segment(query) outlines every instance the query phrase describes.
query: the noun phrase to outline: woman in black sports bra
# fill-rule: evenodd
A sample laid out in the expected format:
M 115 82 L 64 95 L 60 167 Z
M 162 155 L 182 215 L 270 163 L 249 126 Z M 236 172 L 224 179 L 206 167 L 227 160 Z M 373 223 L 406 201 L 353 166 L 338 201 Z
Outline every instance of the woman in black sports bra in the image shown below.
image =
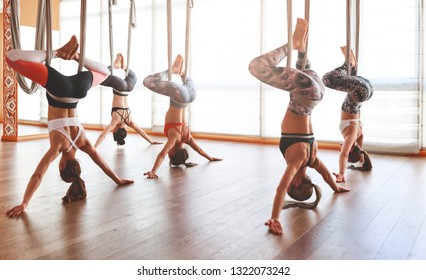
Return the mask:
M 125 143 L 124 139 L 127 134 L 125 127 L 126 125 L 132 128 L 142 136 L 147 141 L 151 144 L 162 144 L 162 142 L 152 140 L 150 136 L 146 134 L 132 118 L 130 109 L 128 103 L 128 94 L 133 90 L 137 80 L 135 73 L 129 68 L 128 74 L 124 79 L 114 74 L 109 75 L 100 85 L 110 87 L 113 89 L 113 97 L 111 115 L 111 121 L 99 136 L 95 144 L 95 148 L 99 147 L 107 135 L 112 132 L 114 139 L 117 143 L 117 145 L 124 145 Z M 118 70 L 126 71 L 126 68 L 122 54 L 118 52 L 113 67 Z
M 286 168 L 277 188 L 272 210 L 271 218 L 265 223 L 273 234 L 282 234 L 282 228 L 279 220 L 279 216 L 284 203 L 285 196 L 291 183 L 298 186 L 306 176 L 306 168 L 311 167 L 321 174 L 325 182 L 336 192 L 344 192 L 349 190 L 338 186 L 334 181 L 331 173 L 317 155 L 317 145 L 314 135 L 311 120 L 312 109 L 323 99 L 324 86 L 319 76 L 310 68 L 308 62 L 305 70 L 300 70 L 305 53 L 305 49 L 308 33 L 308 21 L 299 18 L 293 36 L 293 48 L 299 52 L 296 68 L 277 66 L 287 55 L 290 50 L 287 44 L 252 60 L 249 65 L 250 73 L 263 82 L 280 89 L 290 92 L 290 101 L 281 125 L 280 149 L 286 161 Z
M 46 57 L 46 51 L 38 50 L 34 51 L 12 50 L 6 54 L 6 60 L 9 66 L 26 77 L 38 83 L 49 91 L 46 95 L 49 104 L 48 109 L 48 123 L 50 147 L 38 164 L 27 186 L 22 202 L 5 213 L 10 217 L 17 217 L 23 213 L 35 192 L 40 185 L 44 175 L 52 162 L 60 155 L 59 166 L 61 177 L 65 182 L 72 183 L 66 195 L 63 199 L 66 202 L 80 199 L 86 196 L 84 181 L 80 177 L 81 168 L 76 157 L 77 148 L 89 155 L 94 162 L 118 185 L 132 184 L 134 181 L 120 178 L 107 164 L 96 150 L 87 137 L 81 124 L 78 119 L 76 109 L 78 101 L 86 95 L 90 88 L 99 84 L 108 76 L 108 69 L 102 65 L 89 59 L 85 59 L 84 67 L 89 70 L 80 72 L 72 76 L 65 76 L 49 66 L 44 64 Z M 60 49 L 53 51 L 52 57 L 67 60 L 73 59 L 79 61 L 77 37 L 73 36 L 69 42 Z

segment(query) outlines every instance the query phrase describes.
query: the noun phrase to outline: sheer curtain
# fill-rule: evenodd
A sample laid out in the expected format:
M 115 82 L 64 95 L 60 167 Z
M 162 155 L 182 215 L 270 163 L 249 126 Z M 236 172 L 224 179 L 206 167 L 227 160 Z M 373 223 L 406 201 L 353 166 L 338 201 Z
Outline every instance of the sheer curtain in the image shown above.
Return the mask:
M 375 150 L 386 152 L 417 152 L 421 144 L 420 118 L 421 114 L 421 95 L 424 91 L 420 89 L 420 72 L 421 60 L 419 43 L 422 35 L 420 31 L 420 4 L 418 0 L 400 1 L 395 0 L 389 1 L 383 0 L 379 1 L 363 1 L 363 8 L 362 59 L 362 74 L 370 78 L 375 87 L 375 94 L 365 107 L 365 131 L 368 136 L 368 143 Z
M 152 121 L 151 106 L 151 93 L 143 86 L 142 81 L 146 74 L 151 72 L 152 58 L 152 9 L 149 1 L 136 1 L 137 26 L 132 31 L 130 54 L 130 68 L 137 74 L 138 82 L 129 97 L 129 101 L 133 119 L 143 128 L 151 128 Z M 111 65 L 110 56 L 108 10 L 108 1 L 87 1 L 86 57 L 99 61 L 107 65 Z M 108 124 L 111 117 L 112 89 L 100 86 L 92 89 L 86 98 L 80 101 L 78 106 L 79 116 L 82 122 L 92 124 Z M 130 1 L 117 1 L 117 5 L 112 7 L 113 19 L 113 53 L 122 53 L 127 62 L 128 34 L 129 12 Z M 80 38 L 80 0 L 61 0 L 61 44 L 65 44 L 74 33 Z M 61 66 L 61 71 L 72 73 L 76 68 L 75 63 L 65 61 Z
M 420 111 L 421 121 L 420 129 L 421 135 L 421 145 L 424 150 L 426 147 L 426 101 L 425 94 L 426 90 L 425 79 L 425 61 L 426 63 L 425 55 L 426 53 L 425 34 L 426 12 L 424 8 L 419 9 L 420 23 L 420 30 L 419 34 L 420 50 L 419 61 L 420 65 L 419 69 L 421 74 L 420 79 L 420 91 L 421 113 Z M 421 1 L 421 7 L 424 7 L 424 1 Z
M 42 113 L 42 104 L 43 100 L 42 95 L 43 89 L 39 87 L 40 90 L 32 94 L 26 94 L 18 85 L 18 118 L 22 120 L 42 121 L 41 117 Z M 34 50 L 34 46 L 36 31 L 37 30 L 33 27 L 20 26 L 21 49 L 26 50 Z M 58 40 L 58 32 L 52 32 L 52 41 L 57 42 Z M 51 64 L 53 66 L 57 65 L 56 61 L 53 60 Z M 26 79 L 28 85 L 30 85 L 32 81 Z
M 288 103 L 288 93 L 261 83 L 248 72 L 248 64 L 254 57 L 285 44 L 287 39 L 286 1 L 266 0 L 196 0 L 192 11 L 191 30 L 190 67 L 189 72 L 197 87 L 197 100 L 189 107 L 189 121 L 193 132 L 268 138 L 278 138 L 280 134 L 280 123 Z M 400 153 L 416 153 L 426 141 L 421 129 L 424 122 L 423 82 L 423 33 L 420 0 L 377 0 L 373 1 L 361 1 L 361 42 L 358 74 L 367 78 L 373 83 L 375 90 L 373 97 L 362 106 L 366 148 L 373 152 Z M 130 94 L 132 114 L 143 128 L 161 130 L 168 105 L 168 98 L 151 92 L 143 86 L 142 79 L 149 74 L 167 69 L 167 47 L 166 0 L 136 1 L 138 24 L 132 35 L 131 67 L 139 77 L 136 89 Z M 342 64 L 344 60 L 339 47 L 346 44 L 346 1 L 330 0 L 326 1 L 311 1 L 309 56 L 313 69 L 321 75 Z M 107 1 L 88 1 L 87 56 L 109 65 L 108 23 Z M 340 116 L 340 109 L 345 93 L 328 89 L 323 100 L 315 109 L 312 115 L 316 138 L 324 142 L 338 142 L 342 140 L 338 127 Z M 107 124 L 110 119 L 112 93 L 108 88 L 96 87 L 79 105 L 79 115 L 84 123 Z M 73 33 L 79 35 L 79 24 L 80 0 L 62 0 L 61 5 L 61 23 L 60 42 L 65 43 Z M 119 5 L 114 7 L 114 34 L 115 52 L 127 52 L 128 1 L 118 1 Z M 184 54 L 186 0 L 173 0 L 173 59 L 178 53 Z M 297 17 L 303 17 L 304 1 L 293 1 L 293 26 Z M 75 64 L 61 63 L 61 69 L 71 73 L 77 69 Z M 293 63 L 297 54 L 293 53 Z

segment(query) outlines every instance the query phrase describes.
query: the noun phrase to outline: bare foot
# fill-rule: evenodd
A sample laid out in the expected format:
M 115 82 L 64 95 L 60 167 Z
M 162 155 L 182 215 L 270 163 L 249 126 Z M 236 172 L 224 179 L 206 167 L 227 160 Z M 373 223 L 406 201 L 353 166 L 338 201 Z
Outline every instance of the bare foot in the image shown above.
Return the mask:
M 277 219 L 269 219 L 266 223 L 265 221 L 265 225 L 269 227 L 269 231 L 274 234 L 277 235 L 282 235 L 283 233 L 282 227 L 280 223 Z
M 117 53 L 116 58 L 114 62 L 114 68 L 119 69 L 123 69 L 125 68 L 124 63 L 124 59 L 122 54 L 121 53 Z
M 73 49 L 69 55 L 68 59 L 70 59 L 68 60 L 74 59 L 75 54 L 76 54 L 79 48 L 79 44 L 77 44 L 74 49 Z
M 61 58 L 65 60 L 69 60 L 73 58 L 78 49 L 79 45 L 77 38 L 74 34 L 69 41 L 68 43 L 67 43 L 56 51 L 56 56 Z
M 293 34 L 293 49 L 297 50 L 300 52 L 304 52 L 306 46 L 308 34 L 308 23 L 305 19 L 299 18 L 298 18 L 294 33 Z
M 182 75 L 183 58 L 181 55 L 177 55 L 177 56 L 172 66 L 172 73 L 175 74 Z
M 79 52 L 75 52 L 71 58 L 69 59 L 72 59 L 76 61 L 79 61 L 80 55 L 80 53 Z
M 356 58 L 352 49 L 350 51 L 350 61 L 349 59 L 351 66 L 356 67 L 357 65 L 357 63 Z M 341 46 L 341 50 L 345 57 L 345 60 L 348 61 L 347 54 L 347 47 L 345 46 Z

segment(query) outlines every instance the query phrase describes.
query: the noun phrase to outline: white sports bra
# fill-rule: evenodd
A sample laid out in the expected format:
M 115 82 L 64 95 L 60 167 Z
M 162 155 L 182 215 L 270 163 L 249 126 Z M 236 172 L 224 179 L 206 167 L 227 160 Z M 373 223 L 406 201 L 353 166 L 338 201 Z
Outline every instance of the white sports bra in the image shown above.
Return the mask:
M 71 118 L 63 118 L 51 120 L 48 123 L 48 131 L 49 133 L 54 130 L 59 132 L 65 136 L 69 141 L 71 145 L 69 149 L 66 151 L 62 151 L 65 153 L 69 152 L 72 148 L 73 147 L 77 150 L 79 149 L 77 145 L 76 146 L 76 141 L 78 140 L 82 133 L 84 129 L 81 124 L 78 118 L 77 117 L 73 117 Z M 78 128 L 78 132 L 75 138 L 76 139 L 72 139 L 70 135 L 65 131 L 64 127 L 68 127 L 71 126 L 77 126 Z

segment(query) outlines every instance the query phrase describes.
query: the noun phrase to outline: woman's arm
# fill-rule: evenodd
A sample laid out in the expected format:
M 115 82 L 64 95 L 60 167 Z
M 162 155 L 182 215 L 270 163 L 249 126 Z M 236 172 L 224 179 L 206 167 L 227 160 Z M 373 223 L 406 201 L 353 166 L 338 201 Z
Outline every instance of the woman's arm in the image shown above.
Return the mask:
M 133 180 L 123 179 L 119 177 L 118 176 L 107 164 L 100 155 L 91 143 L 87 140 L 86 139 L 86 143 L 79 149 L 81 150 L 89 155 L 91 158 L 104 172 L 107 175 L 118 185 L 125 185 L 134 183 L 134 181 Z
M 344 141 L 341 148 L 339 156 L 339 174 L 343 178 L 343 182 L 344 180 L 345 171 L 347 167 L 349 153 L 352 147 L 356 140 L 357 135 L 358 125 L 350 124 L 345 130 Z
M 100 146 L 100 145 L 104 140 L 108 134 L 112 132 L 116 126 L 116 122 L 112 119 L 109 125 L 108 124 L 99 136 L 96 142 L 94 147 L 96 148 Z
M 152 140 L 150 136 L 146 134 L 146 132 L 139 127 L 133 120 L 130 120 L 127 124 L 128 126 L 132 128 L 137 132 L 147 141 L 151 144 L 162 144 L 162 142 L 160 142 Z
M 27 185 L 25 193 L 21 204 L 16 206 L 6 212 L 8 217 L 17 217 L 24 212 L 25 209 L 28 205 L 33 195 L 39 186 L 46 172 L 52 161 L 56 159 L 59 154 L 59 147 L 55 145 L 56 146 L 51 146 L 40 161 L 30 179 Z
M 287 164 L 284 173 L 281 178 L 277 187 L 276 192 L 273 203 L 271 217 L 265 224 L 273 234 L 277 234 L 281 235 L 283 232 L 281 224 L 279 221 L 279 217 L 285 201 L 284 201 L 287 191 L 287 190 L 301 166 L 303 161 L 299 159 L 295 161 L 287 161 Z
M 144 175 L 146 175 L 148 179 L 151 179 L 158 178 L 157 174 L 156 176 L 156 172 L 161 165 L 169 151 L 174 147 L 176 140 L 173 138 L 168 138 L 168 140 L 165 144 L 163 148 L 157 156 L 154 164 L 151 170 L 144 173 Z
M 326 183 L 332 188 L 334 192 L 345 192 L 349 191 L 349 189 L 338 186 L 335 182 L 332 175 L 323 162 L 322 162 L 317 156 L 314 162 L 311 166 L 313 168 L 321 175 Z
M 191 134 L 190 139 L 188 142 L 185 143 L 187 144 L 195 151 L 210 161 L 221 161 L 222 159 L 220 158 L 212 157 L 205 152 L 196 142 L 192 136 Z

